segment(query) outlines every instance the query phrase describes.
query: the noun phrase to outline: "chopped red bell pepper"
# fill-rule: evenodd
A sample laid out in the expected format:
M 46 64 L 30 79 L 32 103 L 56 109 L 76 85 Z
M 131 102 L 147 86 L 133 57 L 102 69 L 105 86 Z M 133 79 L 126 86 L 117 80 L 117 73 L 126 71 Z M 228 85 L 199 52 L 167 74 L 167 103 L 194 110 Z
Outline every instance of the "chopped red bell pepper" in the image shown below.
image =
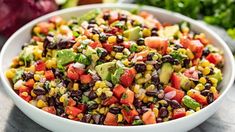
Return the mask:
M 173 110 L 173 116 L 172 114 L 173 119 L 181 118 L 182 117 L 186 116 L 186 113 L 185 108 L 178 108 Z
M 41 109 L 47 112 L 52 114 L 56 114 L 56 110 L 54 106 L 47 106 L 49 107 L 44 107 Z
M 120 80 L 121 84 L 126 87 L 129 87 L 132 83 L 136 74 L 136 73 L 133 69 L 133 68 L 130 69 L 125 71 L 124 74 L 121 75 Z
M 110 97 L 106 99 L 102 102 L 102 105 L 107 106 L 109 106 L 113 104 L 118 103 L 118 99 L 116 97 L 112 96 L 113 97 Z
M 207 98 L 199 93 L 200 92 L 193 92 L 195 93 L 191 93 L 193 94 L 189 96 L 191 97 L 201 104 L 205 105 L 209 104 L 207 102 Z
M 71 106 L 66 106 L 65 110 L 66 114 L 71 115 L 74 117 L 75 117 L 83 111 L 75 107 Z
M 124 92 L 121 98 L 120 103 L 125 104 L 129 104 L 127 105 L 133 104 L 134 98 L 134 92 L 128 89 L 125 91 L 125 94 Z
M 32 88 L 33 88 L 35 82 L 34 79 L 29 79 L 29 80 L 25 82 L 25 86 Z
M 115 88 L 114 86 L 113 93 L 119 100 L 122 96 L 122 95 L 126 90 L 123 86 L 118 84 Z
M 46 69 L 46 64 L 41 60 L 40 60 L 36 62 L 35 66 L 35 70 L 38 71 L 45 71 Z
M 76 105 L 76 101 L 75 101 L 71 98 L 69 98 L 68 105 L 69 106 L 75 106 Z
M 134 117 L 138 115 L 138 113 L 135 109 L 127 111 L 128 110 L 122 109 L 121 112 L 124 117 L 125 120 L 129 123 L 131 123 L 133 121 Z
M 167 93 L 171 91 L 175 91 L 176 93 L 175 97 L 172 98 L 172 100 L 175 100 L 179 102 L 180 104 L 182 100 L 182 98 L 183 98 L 185 94 L 184 91 L 176 89 L 170 86 L 167 86 L 164 88 L 164 92 Z
M 92 80 L 92 76 L 89 74 L 85 75 L 81 75 L 81 78 L 80 76 L 81 83 L 86 84 L 90 83 Z
M 221 55 L 217 53 L 210 53 L 206 58 L 208 61 L 216 65 L 217 64 L 219 64 L 222 60 L 223 59 Z
M 99 42 L 95 42 L 91 43 L 88 45 L 94 49 L 98 47 L 102 47 L 102 44 Z
M 145 125 L 146 124 L 155 124 L 156 123 L 156 119 L 155 114 L 151 111 L 153 110 L 149 110 L 143 114 L 142 119 Z
M 104 44 L 101 45 L 109 52 L 112 52 L 113 50 L 113 44 L 104 43 Z
M 117 119 L 116 115 L 109 112 L 108 112 L 104 121 L 104 123 L 105 125 L 116 126 L 118 125 L 117 120 Z
M 177 88 L 175 89 L 180 89 L 180 85 L 181 81 L 180 77 L 175 73 L 173 73 L 171 77 L 171 83 L 172 87 Z
M 81 76 L 84 72 L 84 69 L 78 68 L 73 67 L 75 66 L 70 65 L 67 71 L 67 77 L 73 80 L 79 80 L 80 78 L 80 74 Z
M 54 80 L 55 79 L 54 74 L 52 70 L 49 70 L 45 71 L 45 76 L 47 80 Z

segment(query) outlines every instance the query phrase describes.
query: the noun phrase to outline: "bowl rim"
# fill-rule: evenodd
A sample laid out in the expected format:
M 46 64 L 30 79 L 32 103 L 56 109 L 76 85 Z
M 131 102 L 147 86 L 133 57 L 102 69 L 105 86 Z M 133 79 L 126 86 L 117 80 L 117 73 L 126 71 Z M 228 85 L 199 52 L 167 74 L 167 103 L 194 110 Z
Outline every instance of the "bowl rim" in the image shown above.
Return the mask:
M 234 62 L 232 53 L 226 43 L 215 33 L 205 25 L 198 22 L 197 21 L 185 16 L 178 13 L 155 7 L 149 6 L 139 6 L 135 4 L 123 4 L 119 3 L 115 4 L 107 3 L 109 4 L 93 4 L 80 6 L 61 10 L 50 13 L 42 16 L 26 24 L 15 32 L 6 42 L 2 48 L 0 55 L 0 75 L 3 86 L 5 90 L 12 100 L 14 97 L 12 97 L 13 95 L 21 103 L 45 116 L 49 116 L 50 118 L 54 120 L 58 120 L 65 123 L 65 122 L 69 123 L 73 125 L 82 125 L 88 127 L 96 127 L 114 129 L 119 129 L 119 130 L 123 129 L 144 128 L 150 128 L 154 126 L 162 126 L 175 123 L 182 121 L 186 119 L 192 118 L 212 107 L 223 98 L 228 91 L 231 87 L 233 83 L 233 81 L 235 77 L 235 64 Z M 19 34 L 30 26 L 34 25 L 40 21 L 44 21 L 53 16 L 64 14 L 81 10 L 85 10 L 90 9 L 88 10 L 95 9 L 96 8 L 112 8 L 129 9 L 140 8 L 140 10 L 150 10 L 153 12 L 158 12 L 169 15 L 172 15 L 184 21 L 186 21 L 193 24 L 202 29 L 207 30 L 208 34 L 209 34 L 220 43 L 218 44 L 223 47 L 225 51 L 229 51 L 226 54 L 229 56 L 228 61 L 231 61 L 231 78 L 228 83 L 224 86 L 226 88 L 225 89 L 218 99 L 213 102 L 213 103 L 189 116 L 157 124 L 144 125 L 134 126 L 122 127 L 124 126 L 114 126 L 100 125 L 85 123 L 79 121 L 75 121 L 68 119 L 62 118 L 56 115 L 51 114 L 44 111 L 30 104 L 19 97 L 13 90 L 11 85 L 7 83 L 8 79 L 5 76 L 5 74 L 2 69 L 2 63 L 3 57 L 6 52 L 7 47 L 11 44 L 11 42 L 15 37 L 21 35 Z

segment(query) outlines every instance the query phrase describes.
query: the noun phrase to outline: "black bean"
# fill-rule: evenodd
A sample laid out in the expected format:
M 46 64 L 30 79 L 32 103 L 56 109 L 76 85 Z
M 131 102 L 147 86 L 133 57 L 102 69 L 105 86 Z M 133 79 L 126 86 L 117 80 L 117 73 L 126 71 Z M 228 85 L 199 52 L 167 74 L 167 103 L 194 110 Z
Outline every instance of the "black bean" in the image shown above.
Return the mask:
M 95 124 L 99 124 L 100 119 L 101 115 L 97 114 L 96 115 L 92 115 L 92 119 L 94 120 Z
M 40 95 L 45 95 L 46 93 L 45 89 L 41 88 L 42 87 L 38 87 L 34 89 L 33 90 L 33 94 L 34 92 L 37 96 Z
M 153 31 L 158 31 L 158 28 L 156 27 L 154 27 L 150 30 Z
M 81 97 L 82 93 L 82 91 L 80 90 L 74 91 L 76 90 L 72 90 L 70 94 L 71 97 Z
M 114 114 L 116 114 L 120 113 L 120 111 L 121 109 L 117 107 L 112 107 L 109 109 L 109 113 L 110 112 Z
M 93 27 L 92 32 L 94 34 L 100 34 L 100 31 L 98 29 L 94 29 Z
M 210 89 L 212 85 L 210 84 L 212 83 L 206 83 L 205 85 L 205 89 L 208 90 Z
M 102 42 L 102 43 L 106 42 L 108 38 L 106 34 L 104 33 L 100 33 L 99 38 L 100 42 Z
M 91 114 L 84 114 L 86 115 L 82 118 L 82 122 L 89 123 L 90 122 L 92 117 Z
M 100 97 L 102 100 L 105 100 L 107 97 L 105 93 L 102 93 Z
M 146 70 L 146 64 L 144 63 L 136 63 L 135 66 L 135 70 L 139 73 L 147 71 Z
M 204 47 L 203 54 L 201 55 L 206 56 L 210 54 L 210 51 L 207 46 L 205 49 Z
M 94 92 L 96 91 L 91 91 L 88 96 L 88 97 L 90 100 L 94 99 L 98 97 L 96 93 Z
M 198 71 L 198 78 L 204 77 L 203 76 L 203 75 L 201 71 Z
M 96 20 L 95 19 L 91 19 L 89 22 L 89 24 L 96 24 Z
M 60 105 L 58 107 L 57 105 L 56 112 L 57 115 L 62 115 L 64 112 L 64 107 Z
M 61 49 L 70 48 L 77 42 L 75 41 L 70 39 L 64 38 L 60 38 L 56 45 L 57 47 L 57 49 Z
M 99 105 L 95 103 L 94 104 L 88 105 L 88 110 L 90 110 L 97 109 Z
M 55 49 L 56 48 L 56 44 L 53 40 L 55 39 L 51 36 L 47 36 L 44 41 L 43 44 L 43 48 L 46 49 L 46 48 L 51 49 Z
M 27 81 L 27 80 L 35 78 L 34 77 L 34 73 L 32 72 L 24 72 L 22 75 L 23 80 Z
M 67 85 L 71 83 L 70 82 L 69 80 L 62 80 L 62 83 L 65 87 L 69 86 Z
M 207 98 L 207 103 L 210 104 L 214 101 L 214 97 L 213 93 L 208 93 Z
M 57 69 L 55 69 L 54 74 L 56 78 L 61 79 L 63 78 L 64 73 Z
M 170 55 L 164 55 L 161 60 L 162 60 L 163 64 L 165 62 L 173 63 L 174 61 L 173 57 Z
M 147 60 L 150 61 L 154 60 L 153 59 L 154 53 L 149 53 L 147 56 Z
M 136 99 L 135 99 L 133 104 L 135 104 L 133 105 L 137 108 L 141 108 L 142 104 L 142 102 L 140 100 Z
M 49 99 L 48 97 L 48 102 L 49 106 L 55 106 L 55 98 L 54 97 L 50 97 Z
M 89 24 L 87 28 L 87 29 L 94 28 L 96 26 L 93 24 Z
M 158 36 L 158 34 L 156 30 L 152 30 L 151 32 L 151 36 Z
M 117 45 L 113 46 L 113 51 L 118 52 L 122 52 L 124 49 L 124 47 L 122 46 Z
M 170 101 L 168 102 L 173 109 L 176 109 L 181 107 L 181 105 L 175 100 Z
M 163 122 L 163 119 L 161 118 L 157 118 L 156 122 L 159 123 Z
M 183 67 L 188 68 L 190 63 L 190 59 L 184 59 L 183 62 Z
M 159 111 L 160 118 L 161 116 L 163 118 L 168 116 L 168 111 L 166 107 L 161 107 Z
M 123 14 L 120 14 L 119 16 L 119 20 L 122 21 L 127 21 L 127 15 Z
M 104 120 L 105 120 L 105 116 L 103 115 L 101 115 L 100 118 L 99 124 L 103 124 Z
M 144 45 L 145 43 L 144 42 L 144 38 L 139 38 L 136 43 L 139 45 Z
M 179 44 L 175 44 L 175 46 L 174 46 L 176 49 L 183 48 L 183 46 Z
M 68 115 L 67 114 L 63 112 L 64 113 L 60 114 L 60 117 L 67 118 L 68 118 Z
M 211 91 L 206 89 L 201 92 L 201 93 L 203 96 L 207 96 L 210 92 Z
M 212 68 L 210 68 L 210 73 L 207 75 L 211 75 L 214 74 L 214 69 Z
M 22 50 L 30 44 L 26 43 L 22 45 L 21 48 Z
M 159 84 L 160 82 L 159 76 L 157 74 L 153 74 L 155 75 L 152 75 L 151 80 L 153 84 Z
M 158 92 L 157 90 L 153 90 L 151 91 L 147 91 L 146 94 L 148 96 L 156 96 Z
M 141 109 L 140 114 L 143 114 L 149 110 L 150 109 L 145 106 L 142 106 Z
M 159 60 L 155 65 L 154 63 L 154 67 L 157 71 L 158 70 L 161 68 L 162 64 Z
M 109 20 L 110 16 L 110 14 L 108 13 L 104 13 L 103 18 L 105 20 Z
M 117 35 L 117 40 L 116 38 L 117 43 L 122 43 L 124 41 L 123 36 L 119 35 Z
M 80 90 L 84 92 L 88 91 L 90 89 L 89 85 L 85 84 L 83 84 L 80 86 Z

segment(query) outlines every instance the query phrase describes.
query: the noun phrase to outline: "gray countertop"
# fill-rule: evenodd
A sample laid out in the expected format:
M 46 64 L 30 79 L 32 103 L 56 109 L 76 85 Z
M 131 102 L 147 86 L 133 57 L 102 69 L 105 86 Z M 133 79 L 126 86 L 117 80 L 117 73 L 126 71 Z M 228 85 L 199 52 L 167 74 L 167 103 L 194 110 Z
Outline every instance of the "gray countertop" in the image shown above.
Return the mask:
M 13 102 L 6 94 L 2 87 L 3 87 L 1 83 L 0 86 L 0 104 L 1 102 L 0 109 L 0 132 L 33 132 L 31 131 L 38 132 L 48 132 L 48 130 L 42 127 L 33 121 L 21 112 L 16 106 Z M 204 122 L 197 127 L 191 130 L 191 132 L 230 132 L 235 131 L 235 84 L 230 90 L 225 99 L 222 105 L 219 109 L 214 115 Z M 211 26 L 212 30 L 213 30 L 219 34 L 230 46 L 230 48 L 231 48 L 235 47 L 235 41 L 231 40 L 231 38 L 229 38 L 224 30 L 217 27 Z M 0 49 L 3 44 L 5 40 L 4 39 L 0 37 Z

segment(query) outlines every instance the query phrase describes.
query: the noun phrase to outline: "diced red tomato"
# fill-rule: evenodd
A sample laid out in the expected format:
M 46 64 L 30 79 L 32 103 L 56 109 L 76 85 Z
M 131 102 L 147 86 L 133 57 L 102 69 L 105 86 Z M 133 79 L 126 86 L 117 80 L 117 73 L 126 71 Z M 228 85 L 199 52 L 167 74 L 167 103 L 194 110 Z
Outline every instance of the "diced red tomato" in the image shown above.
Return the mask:
M 113 94 L 118 98 L 120 99 L 122 96 L 122 95 L 126 90 L 123 86 L 118 84 L 113 90 Z
M 46 64 L 41 60 L 40 60 L 36 62 L 35 66 L 35 70 L 38 71 L 45 71 L 46 69 Z
M 102 44 L 99 42 L 95 42 L 91 43 L 88 45 L 94 49 L 98 47 L 102 47 Z
M 19 86 L 19 93 L 25 92 L 29 93 L 31 89 L 31 88 L 25 86 L 21 86 L 20 88 Z
M 165 54 L 168 46 L 168 40 L 160 37 L 149 37 L 145 38 L 145 45 L 151 48 L 158 49 L 156 50 L 160 51 L 161 54 Z
M 125 87 L 129 87 L 132 83 L 136 74 L 136 71 L 135 74 L 133 69 L 128 69 L 130 70 L 126 70 L 124 73 L 124 74 L 121 75 L 120 80 L 121 84 Z
M 109 106 L 113 104 L 118 103 L 118 99 L 116 97 L 112 96 L 113 97 L 110 97 L 106 99 L 102 102 L 102 105 L 107 106 Z
M 44 107 L 41 109 L 47 112 L 52 114 L 56 114 L 56 110 L 54 106 L 50 106 L 48 107 Z
M 50 23 L 46 22 L 41 22 L 36 25 L 40 28 L 40 33 L 42 33 L 47 34 L 49 31 L 50 27 Z
M 79 80 L 81 74 L 82 75 L 84 73 L 84 69 L 78 68 L 76 68 L 72 65 L 70 65 L 67 72 L 67 77 L 73 80 Z
M 124 92 L 121 98 L 120 103 L 125 104 L 133 104 L 134 98 L 134 92 L 128 89 L 125 91 L 125 94 Z
M 182 98 L 183 98 L 185 94 L 184 91 L 176 89 L 170 86 L 167 86 L 164 88 L 164 92 L 167 93 L 171 91 L 175 91 L 176 93 L 175 97 L 172 98 L 172 100 L 175 100 L 179 102 L 180 104 L 182 100 Z
M 131 44 L 131 43 L 127 41 L 128 42 L 124 42 L 120 45 L 122 45 L 126 48 L 129 49 Z
M 116 126 L 118 125 L 117 120 L 117 119 L 116 115 L 109 112 L 108 112 L 104 121 L 104 123 L 105 125 Z
M 76 105 L 76 101 L 75 101 L 71 98 L 69 98 L 68 105 L 69 106 L 75 106 Z
M 113 46 L 114 45 L 105 43 L 101 45 L 109 52 L 113 51 Z
M 180 84 L 181 80 L 179 76 L 175 73 L 173 73 L 171 77 L 171 83 L 172 87 L 177 88 L 175 89 L 180 89 Z
M 43 40 L 41 38 L 37 36 L 33 36 L 32 38 L 33 40 L 41 42 Z
M 71 106 L 66 106 L 65 110 L 66 114 L 71 115 L 74 117 L 75 117 L 82 112 L 81 110 L 75 107 Z
M 185 108 L 177 108 L 179 109 L 175 109 L 174 108 L 172 117 L 175 119 L 180 118 L 186 116 L 186 113 Z
M 191 40 L 190 44 L 188 48 L 194 53 L 196 58 L 200 58 L 202 55 L 203 49 L 204 47 L 202 43 L 198 40 Z
M 19 96 L 26 101 L 28 102 L 33 98 L 29 95 L 25 96 L 24 94 L 20 93 L 19 92 Z
M 189 96 L 191 97 L 201 104 L 205 105 L 209 104 L 207 102 L 207 98 L 199 93 L 200 92 L 195 92 L 191 95 Z
M 77 108 L 81 110 L 82 113 L 86 111 L 87 108 L 85 104 L 78 104 Z
M 90 83 L 92 80 L 92 76 L 89 74 L 85 75 L 81 75 L 81 78 L 80 76 L 81 83 L 86 84 Z
M 191 42 L 191 40 L 185 36 L 180 38 L 180 43 L 184 48 L 188 48 Z
M 146 124 L 155 124 L 156 122 L 155 114 L 151 111 L 153 110 L 149 110 L 143 114 L 142 119 L 145 125 Z
M 55 79 L 54 74 L 52 70 L 49 70 L 45 71 L 45 76 L 47 80 L 54 80 Z
M 35 82 L 34 79 L 29 79 L 29 80 L 25 82 L 25 86 L 32 88 L 33 87 Z
M 186 70 L 183 74 L 187 77 L 196 81 L 199 79 L 198 73 L 199 72 L 195 70 L 195 67 L 191 67 L 191 68 Z
M 217 53 L 210 53 L 206 58 L 208 61 L 216 65 L 217 64 L 219 64 L 222 60 L 223 59 L 221 55 Z
M 127 111 L 128 110 L 122 109 L 121 112 L 123 115 L 125 120 L 129 123 L 131 123 L 133 121 L 134 117 L 138 115 L 138 113 L 135 109 Z

